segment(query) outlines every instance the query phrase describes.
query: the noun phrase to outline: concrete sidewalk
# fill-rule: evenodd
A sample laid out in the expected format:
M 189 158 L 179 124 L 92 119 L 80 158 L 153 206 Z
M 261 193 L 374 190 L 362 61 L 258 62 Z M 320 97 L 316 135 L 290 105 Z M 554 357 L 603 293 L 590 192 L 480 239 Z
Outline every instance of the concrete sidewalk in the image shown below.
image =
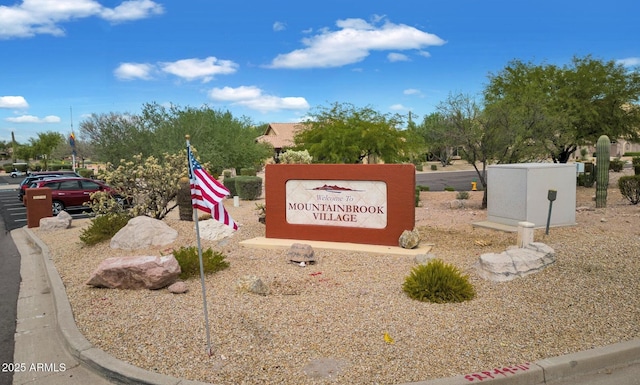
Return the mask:
M 113 384 L 204 385 L 203 383 L 162 375 L 139 368 L 117 359 L 92 346 L 78 330 L 62 281 L 49 255 L 47 247 L 27 227 L 10 232 L 21 255 L 21 273 L 22 279 L 18 301 L 18 316 L 15 340 L 14 364 L 19 364 L 21 370 L 15 373 L 13 384 L 18 385 L 34 384 L 38 385 Z M 640 340 L 634 340 L 604 347 L 504 368 L 487 368 L 474 373 L 448 378 L 410 383 L 413 385 L 459 385 L 473 383 L 524 385 L 550 384 L 563 385 L 583 384 L 590 385 L 640 385 Z

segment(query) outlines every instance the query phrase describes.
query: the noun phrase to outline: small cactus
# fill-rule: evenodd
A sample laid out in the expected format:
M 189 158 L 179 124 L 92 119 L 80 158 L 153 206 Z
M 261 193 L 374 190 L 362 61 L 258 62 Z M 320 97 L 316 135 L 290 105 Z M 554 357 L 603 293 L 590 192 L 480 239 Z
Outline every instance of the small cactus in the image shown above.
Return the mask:
M 606 208 L 607 190 L 609 179 L 610 142 L 609 136 L 603 135 L 597 140 L 596 151 L 596 208 Z

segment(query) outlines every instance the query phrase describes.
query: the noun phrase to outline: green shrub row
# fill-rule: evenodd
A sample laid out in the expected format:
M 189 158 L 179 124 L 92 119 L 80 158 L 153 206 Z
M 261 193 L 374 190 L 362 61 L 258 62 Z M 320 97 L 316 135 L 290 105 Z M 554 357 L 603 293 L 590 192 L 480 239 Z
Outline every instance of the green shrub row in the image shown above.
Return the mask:
M 229 190 L 232 196 L 238 196 L 244 200 L 257 200 L 262 194 L 262 178 L 255 176 L 236 176 L 238 177 L 224 178 L 223 183 L 225 187 Z
M 621 160 L 618 158 L 611 160 L 609 164 L 609 169 L 615 172 L 621 172 L 623 169 L 625 162 Z
M 640 157 L 640 152 L 625 152 L 623 156 L 628 157 Z

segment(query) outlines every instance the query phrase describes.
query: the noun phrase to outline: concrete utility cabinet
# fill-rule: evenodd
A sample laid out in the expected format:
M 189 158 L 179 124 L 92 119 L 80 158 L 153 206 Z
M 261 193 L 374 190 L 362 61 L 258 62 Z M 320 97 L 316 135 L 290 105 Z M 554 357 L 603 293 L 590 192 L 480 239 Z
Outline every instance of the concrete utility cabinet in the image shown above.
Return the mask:
M 576 166 L 572 164 L 525 163 L 521 164 L 512 164 L 488 166 L 487 173 L 488 192 L 487 199 L 487 221 L 513 226 L 517 226 L 519 222 L 533 222 L 536 228 L 546 227 L 549 209 L 548 190 L 557 190 L 557 197 L 553 204 L 550 226 L 566 226 L 575 224 L 576 194 Z

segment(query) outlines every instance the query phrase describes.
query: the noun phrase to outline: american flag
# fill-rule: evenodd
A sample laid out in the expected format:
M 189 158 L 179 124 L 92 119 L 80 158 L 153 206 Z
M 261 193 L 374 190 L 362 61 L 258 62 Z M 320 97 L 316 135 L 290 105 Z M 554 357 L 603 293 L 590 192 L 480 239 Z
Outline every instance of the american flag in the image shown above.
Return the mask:
M 192 205 L 195 208 L 211 214 L 212 217 L 220 222 L 237 230 L 238 226 L 228 213 L 221 202 L 230 192 L 226 187 L 211 176 L 200 164 L 193 155 L 189 145 L 187 148 L 190 166 L 189 171 L 190 186 Z

